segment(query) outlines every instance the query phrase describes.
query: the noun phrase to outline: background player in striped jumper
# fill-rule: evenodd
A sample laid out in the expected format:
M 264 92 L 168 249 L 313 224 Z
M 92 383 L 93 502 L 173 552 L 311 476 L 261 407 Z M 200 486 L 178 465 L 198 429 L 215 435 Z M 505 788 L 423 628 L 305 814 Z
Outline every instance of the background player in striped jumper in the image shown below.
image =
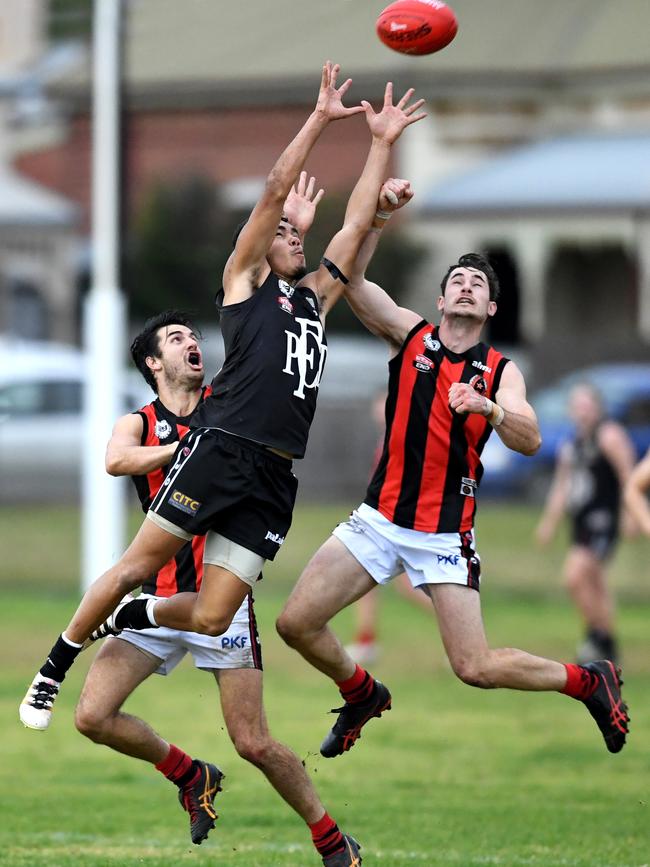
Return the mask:
M 615 632 L 615 605 L 607 580 L 607 564 L 619 540 L 621 520 L 630 520 L 628 515 L 621 516 L 621 498 L 622 490 L 633 468 L 635 456 L 634 447 L 623 427 L 616 422 L 605 418 L 600 396 L 589 383 L 575 385 L 570 394 L 568 410 L 575 427 L 575 436 L 561 444 L 558 452 L 554 477 L 536 533 L 537 541 L 543 546 L 550 543 L 564 514 L 569 513 L 571 520 L 571 542 L 564 564 L 566 587 L 583 619 L 586 631 L 585 639 L 577 648 L 577 662 L 582 663 L 605 658 L 617 661 L 619 653 Z
M 87 638 L 108 618 L 117 630 L 164 626 L 218 636 L 225 632 L 268 558 L 273 560 L 290 527 L 298 482 L 291 471 L 291 458 L 304 455 L 327 350 L 323 323 L 329 309 L 339 299 L 348 271 L 369 231 L 381 186 L 387 173 L 392 145 L 407 126 L 423 118 L 422 100 L 412 101 L 412 89 L 394 106 L 391 83 L 387 84 L 383 109 L 376 114 L 368 103 L 349 109 L 341 104 L 351 80 L 336 88 L 339 67 L 328 62 L 323 69 L 317 107 L 271 171 L 261 197 L 239 235 L 224 272 L 221 323 L 227 357 L 213 384 L 213 392 L 194 414 L 189 432 L 134 541 L 119 561 L 92 585 L 64 633 L 59 637 L 33 681 L 21 705 L 21 716 L 39 717 L 37 728 L 47 728 L 60 684 Z M 298 231 L 282 213 L 285 200 L 315 142 L 329 122 L 364 110 L 372 138 L 367 161 L 348 203 L 343 227 L 333 238 L 317 271 L 303 279 L 305 262 Z M 199 593 L 181 593 L 164 600 L 132 600 L 119 604 L 124 595 L 169 561 L 187 540 L 207 533 L 204 555 L 204 578 Z M 346 865 L 358 862 L 358 844 L 346 836 L 344 849 L 325 863 Z
M 261 770 L 278 793 L 309 825 L 316 850 L 326 859 L 344 845 L 342 835 L 323 807 L 301 761 L 293 752 L 270 735 L 263 706 L 262 655 L 250 591 L 224 634 L 216 637 L 164 628 L 139 631 L 125 630 L 104 643 L 89 670 L 74 718 L 79 731 L 94 741 L 153 765 L 179 787 L 179 800 L 190 816 L 192 843 L 200 844 L 215 824 L 214 797 L 220 789 L 222 772 L 214 765 L 190 758 L 183 750 L 159 737 L 146 722 L 120 710 L 134 690 L 153 673 L 168 675 L 189 652 L 197 668 L 213 674 L 218 684 L 223 717 L 230 737 L 239 754 Z M 131 475 L 145 512 L 164 479 L 165 471 L 188 428 L 190 416 L 211 389 L 203 386 L 203 368 L 200 348 L 188 318 L 173 309 L 149 320 L 131 346 L 132 359 L 158 397 L 148 405 L 118 420 L 107 448 L 106 466 L 111 475 Z M 183 546 L 175 557 L 144 584 L 142 593 L 150 598 L 165 598 L 179 591 L 197 591 L 201 586 L 204 536 L 197 536 Z M 315 205 L 305 193 L 305 177 L 300 181 L 301 196 L 294 194 L 284 207 L 304 235 L 310 225 Z
M 409 309 L 399 307 L 381 287 L 365 279 L 364 271 L 382 227 L 380 219 L 363 247 L 345 296 L 364 326 L 387 342 L 390 354 L 384 450 L 363 503 L 314 555 L 295 587 L 277 623 L 279 633 L 313 665 L 336 683 L 345 702 L 334 726 L 320 746 L 325 757 L 337 756 L 354 745 L 365 722 L 391 708 L 391 692 L 351 659 L 327 624 L 336 613 L 380 584 L 406 570 L 414 586 L 425 586 L 434 606 L 443 643 L 452 668 L 462 681 L 476 687 L 562 692 L 584 702 L 600 729 L 609 751 L 618 752 L 625 743 L 629 717 L 621 698 L 619 672 L 610 660 L 580 666 L 543 659 L 513 648 L 490 649 L 482 621 L 479 592 L 480 560 L 474 546 L 474 518 L 477 490 L 483 473 L 479 455 L 493 428 L 509 448 L 532 456 L 541 443 L 535 412 L 526 400 L 525 382 L 517 366 L 492 347 L 478 341 L 484 324 L 495 313 L 499 282 L 489 263 L 477 253 L 463 256 L 445 273 L 436 305 L 442 321 L 437 328 Z M 389 211 L 393 206 L 383 201 L 381 209 Z

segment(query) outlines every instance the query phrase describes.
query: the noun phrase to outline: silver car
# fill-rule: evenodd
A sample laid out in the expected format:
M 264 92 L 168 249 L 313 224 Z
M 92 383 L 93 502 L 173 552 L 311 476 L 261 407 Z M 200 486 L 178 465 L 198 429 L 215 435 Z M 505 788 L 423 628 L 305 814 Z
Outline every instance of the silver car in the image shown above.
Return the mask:
M 73 501 L 79 498 L 83 431 L 82 401 L 85 361 L 83 352 L 73 347 L 54 344 L 0 339 L 0 502 L 55 501 Z M 152 394 L 136 373 L 130 372 L 126 379 L 124 411 L 134 410 L 152 399 Z

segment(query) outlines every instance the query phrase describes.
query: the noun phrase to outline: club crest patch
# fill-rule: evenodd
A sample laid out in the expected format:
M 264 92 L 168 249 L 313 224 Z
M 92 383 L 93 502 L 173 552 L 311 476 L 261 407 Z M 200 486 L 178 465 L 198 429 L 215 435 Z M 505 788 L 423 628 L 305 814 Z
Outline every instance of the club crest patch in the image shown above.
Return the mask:
M 439 350 L 441 345 L 439 341 L 433 337 L 432 332 L 428 332 L 423 336 L 423 340 L 425 348 L 430 350 L 434 352 Z
M 157 420 L 155 426 L 155 436 L 160 440 L 165 439 L 172 433 L 172 428 L 168 421 L 164 419 L 160 420 Z
M 294 293 L 295 289 L 287 282 L 279 278 L 278 283 L 280 290 L 287 298 L 291 298 Z
M 486 379 L 482 376 L 477 374 L 472 377 L 469 381 L 469 385 L 475 389 L 479 394 L 483 395 L 487 394 L 488 386 Z

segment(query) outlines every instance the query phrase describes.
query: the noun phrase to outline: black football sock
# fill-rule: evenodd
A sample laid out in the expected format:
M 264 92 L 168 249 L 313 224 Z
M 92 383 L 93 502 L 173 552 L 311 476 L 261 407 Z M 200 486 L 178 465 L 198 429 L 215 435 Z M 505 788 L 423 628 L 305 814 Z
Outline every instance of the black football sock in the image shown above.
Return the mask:
M 40 674 L 61 683 L 64 679 L 68 670 L 73 664 L 76 658 L 81 651 L 83 645 L 78 645 L 71 642 L 60 635 L 51 650 L 46 661 L 40 670 Z
M 141 599 L 137 598 L 129 602 L 120 609 L 115 618 L 115 628 L 119 630 L 129 629 L 138 630 L 155 628 L 156 624 L 151 621 L 148 615 L 147 608 L 152 599 Z

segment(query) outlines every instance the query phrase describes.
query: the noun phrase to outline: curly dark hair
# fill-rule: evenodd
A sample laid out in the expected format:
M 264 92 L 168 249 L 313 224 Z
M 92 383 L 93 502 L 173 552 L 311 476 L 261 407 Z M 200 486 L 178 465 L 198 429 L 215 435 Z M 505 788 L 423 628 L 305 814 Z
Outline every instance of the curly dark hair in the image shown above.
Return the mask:
M 182 311 L 170 309 L 162 312 L 151 318 L 147 319 L 142 330 L 134 339 L 131 345 L 130 350 L 133 361 L 147 383 L 157 395 L 158 391 L 157 383 L 153 373 L 146 363 L 148 357 L 160 358 L 160 340 L 159 329 L 171 325 L 180 325 L 190 328 L 200 338 L 200 333 L 193 325 L 188 315 Z
M 490 297 L 490 301 L 497 301 L 500 293 L 500 287 L 498 278 L 488 259 L 479 253 L 468 253 L 461 256 L 457 262 L 449 267 L 441 282 L 442 295 L 444 295 L 447 282 L 452 271 L 459 267 L 476 269 L 484 273 L 488 281 Z

